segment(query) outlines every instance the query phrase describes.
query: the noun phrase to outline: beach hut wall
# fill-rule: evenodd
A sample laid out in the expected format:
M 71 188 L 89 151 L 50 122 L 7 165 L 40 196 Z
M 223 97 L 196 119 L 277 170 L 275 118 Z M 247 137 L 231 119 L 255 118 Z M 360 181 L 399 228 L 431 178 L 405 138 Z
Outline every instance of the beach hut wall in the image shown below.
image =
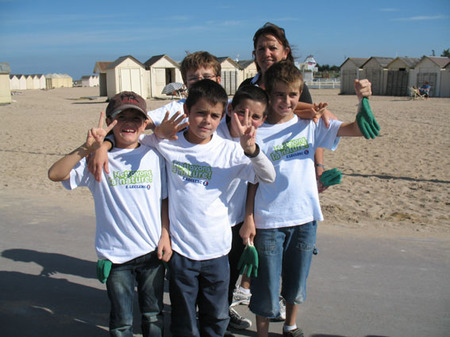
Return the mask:
M 113 62 L 105 61 L 99 61 L 95 63 L 95 64 L 93 72 L 99 74 L 99 96 L 107 96 L 107 86 L 106 71 L 107 67 Z
M 445 66 L 441 72 L 440 92 L 440 97 L 450 97 L 450 62 Z
M 385 95 L 386 91 L 387 83 L 387 65 L 394 60 L 390 57 L 370 57 L 362 66 L 362 70 L 361 77 L 369 80 L 372 84 L 372 95 Z
M 97 75 L 86 75 L 81 77 L 82 87 L 95 87 L 99 85 L 99 76 Z
M 221 83 L 228 95 L 232 95 L 236 92 L 238 87 L 243 80 L 242 75 L 241 68 L 237 62 L 228 57 L 219 57 L 218 59 L 221 64 Z
M 180 69 L 180 65 L 175 61 L 167 55 L 163 54 L 153 56 L 144 63 L 146 69 L 149 73 L 149 97 L 155 98 L 156 97 L 162 97 L 166 99 L 167 95 L 161 93 L 167 84 L 175 82 L 183 83 L 182 75 Z
M 0 62 L 0 103 L 3 104 L 7 104 L 11 103 L 11 98 L 10 79 L 10 68 L 9 63 L 4 62 Z
M 355 94 L 354 85 L 354 80 L 360 78 L 360 69 L 363 64 L 369 59 L 367 58 L 360 58 L 350 57 L 343 62 L 340 67 L 340 80 L 341 84 L 340 89 L 340 94 Z
M 54 73 L 52 74 L 46 74 L 46 89 L 64 88 L 68 88 L 73 87 L 73 78 L 66 74 Z
M 395 96 L 409 96 L 409 89 L 413 84 L 412 84 L 414 76 L 410 76 L 414 73 L 414 69 L 416 65 L 420 60 L 419 58 L 399 57 L 395 59 L 387 65 L 387 78 L 386 95 Z
M 149 90 L 149 78 L 148 71 L 145 70 L 145 65 L 130 55 L 120 57 L 109 65 L 106 70 L 107 90 L 107 95 L 109 99 L 116 94 L 123 91 L 133 91 L 144 98 L 148 98 Z
M 241 72 L 242 76 L 241 75 L 242 80 L 240 83 L 246 79 L 248 78 L 252 78 L 258 73 L 256 63 L 252 60 L 241 60 L 237 62 L 241 68 Z

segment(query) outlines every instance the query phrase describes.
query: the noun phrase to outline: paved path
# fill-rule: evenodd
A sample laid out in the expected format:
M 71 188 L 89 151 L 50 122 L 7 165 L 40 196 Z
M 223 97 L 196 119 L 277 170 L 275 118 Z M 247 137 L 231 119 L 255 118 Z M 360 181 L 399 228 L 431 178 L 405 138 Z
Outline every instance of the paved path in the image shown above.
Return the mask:
M 366 235 L 360 230 L 319 228 L 318 255 L 314 257 L 309 280 L 308 299 L 300 308 L 299 321 L 307 336 L 317 337 L 366 336 L 450 337 L 450 242 L 448 238 L 437 235 L 382 235 L 376 238 Z M 89 195 L 86 200 L 72 204 L 69 197 L 55 197 L 44 193 L 40 196 L 15 196 L 0 190 L 0 290 L 0 324 L 2 336 L 41 336 L 88 337 L 107 336 L 108 302 L 104 287 L 95 278 L 95 253 L 93 248 L 94 222 Z M 271 323 L 272 336 L 281 336 L 282 323 Z M 237 311 L 253 319 L 246 306 L 239 306 Z M 255 336 L 254 328 L 240 333 L 235 336 Z M 166 296 L 167 310 L 171 309 Z

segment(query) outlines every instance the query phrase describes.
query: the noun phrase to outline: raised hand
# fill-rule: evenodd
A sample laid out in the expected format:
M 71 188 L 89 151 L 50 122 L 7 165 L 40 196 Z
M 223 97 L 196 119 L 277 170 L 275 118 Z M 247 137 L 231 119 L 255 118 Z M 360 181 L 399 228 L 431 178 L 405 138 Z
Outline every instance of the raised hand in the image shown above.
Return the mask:
M 154 134 L 159 138 L 165 139 L 174 140 L 178 139 L 177 133 L 187 127 L 190 124 L 187 122 L 181 123 L 187 116 L 178 111 L 169 119 L 169 111 L 167 111 L 163 120 L 161 124 L 155 127 Z
M 117 123 L 116 119 L 104 129 L 103 127 L 105 120 L 105 112 L 101 112 L 97 128 L 91 128 L 88 132 L 85 145 L 88 150 L 93 151 L 97 149 L 102 145 L 103 141 L 106 136 L 114 127 Z
M 245 153 L 249 155 L 253 155 L 257 150 L 255 138 L 256 134 L 256 128 L 252 125 L 250 117 L 250 113 L 248 109 L 245 109 L 244 118 L 241 120 L 239 119 L 237 114 L 233 112 L 232 116 L 231 121 L 234 127 L 238 132 L 240 137 L 240 143 Z
M 372 95 L 371 87 L 371 83 L 370 81 L 366 79 L 358 80 L 355 79 L 354 82 L 354 86 L 356 94 L 359 100 L 360 100 L 364 97 L 368 97 Z

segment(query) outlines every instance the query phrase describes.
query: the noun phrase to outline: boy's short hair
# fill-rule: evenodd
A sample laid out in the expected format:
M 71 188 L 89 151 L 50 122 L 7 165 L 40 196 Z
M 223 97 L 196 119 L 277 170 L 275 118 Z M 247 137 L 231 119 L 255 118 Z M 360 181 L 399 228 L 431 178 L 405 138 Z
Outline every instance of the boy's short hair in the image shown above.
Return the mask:
M 189 91 L 189 94 L 187 98 L 185 103 L 188 111 L 190 111 L 191 107 L 197 103 L 200 99 L 204 99 L 213 105 L 219 104 L 219 103 L 223 105 L 223 110 L 224 112 L 228 102 L 228 97 L 225 90 L 221 85 L 214 81 L 208 79 L 204 79 L 197 82 L 192 85 Z
M 240 88 L 235 94 L 230 105 L 234 108 L 238 106 L 242 100 L 248 99 L 253 101 L 263 103 L 266 108 L 264 111 L 264 116 L 268 115 L 267 114 L 267 108 L 269 101 L 268 95 L 266 91 L 257 86 L 251 85 L 246 85 Z
M 117 115 L 123 111 L 128 109 L 132 109 L 136 110 L 140 112 L 146 117 L 143 117 L 147 120 L 148 116 L 146 112 L 147 110 L 146 101 L 141 96 L 134 92 L 130 91 L 123 91 L 113 96 L 110 100 L 108 105 L 106 109 L 106 118 L 114 119 Z
M 189 70 L 196 70 L 202 67 L 207 68 L 209 67 L 213 69 L 216 76 L 221 76 L 221 65 L 218 59 L 213 55 L 205 51 L 199 51 L 190 54 L 185 57 L 181 63 L 180 72 L 181 70 L 182 77 L 185 84 L 188 82 L 186 77 Z
M 264 77 L 264 81 L 266 90 L 269 95 L 272 93 L 274 88 L 277 83 L 283 83 L 288 85 L 292 85 L 298 83 L 300 93 L 303 89 L 303 78 L 301 72 L 292 62 L 288 61 L 281 61 L 272 65 L 266 72 Z

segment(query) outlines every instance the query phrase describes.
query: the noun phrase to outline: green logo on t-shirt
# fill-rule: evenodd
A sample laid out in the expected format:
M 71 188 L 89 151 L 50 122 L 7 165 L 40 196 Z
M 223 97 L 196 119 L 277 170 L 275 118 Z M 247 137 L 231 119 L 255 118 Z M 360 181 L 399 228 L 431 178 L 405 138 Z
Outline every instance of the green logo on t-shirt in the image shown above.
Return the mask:
M 126 171 L 113 171 L 108 177 L 108 181 L 111 186 L 123 185 L 146 184 L 151 184 L 153 180 L 153 175 L 152 170 L 140 170 L 134 171 L 128 170 Z
M 176 174 L 184 177 L 193 178 L 206 179 L 210 180 L 212 176 L 212 170 L 210 166 L 193 165 L 188 163 L 179 162 L 174 160 L 172 163 L 172 172 Z
M 300 138 L 284 142 L 280 145 L 277 145 L 273 147 L 273 152 L 270 153 L 270 156 L 273 162 L 281 159 L 282 157 L 296 152 L 302 150 L 309 148 L 309 145 L 305 136 Z

